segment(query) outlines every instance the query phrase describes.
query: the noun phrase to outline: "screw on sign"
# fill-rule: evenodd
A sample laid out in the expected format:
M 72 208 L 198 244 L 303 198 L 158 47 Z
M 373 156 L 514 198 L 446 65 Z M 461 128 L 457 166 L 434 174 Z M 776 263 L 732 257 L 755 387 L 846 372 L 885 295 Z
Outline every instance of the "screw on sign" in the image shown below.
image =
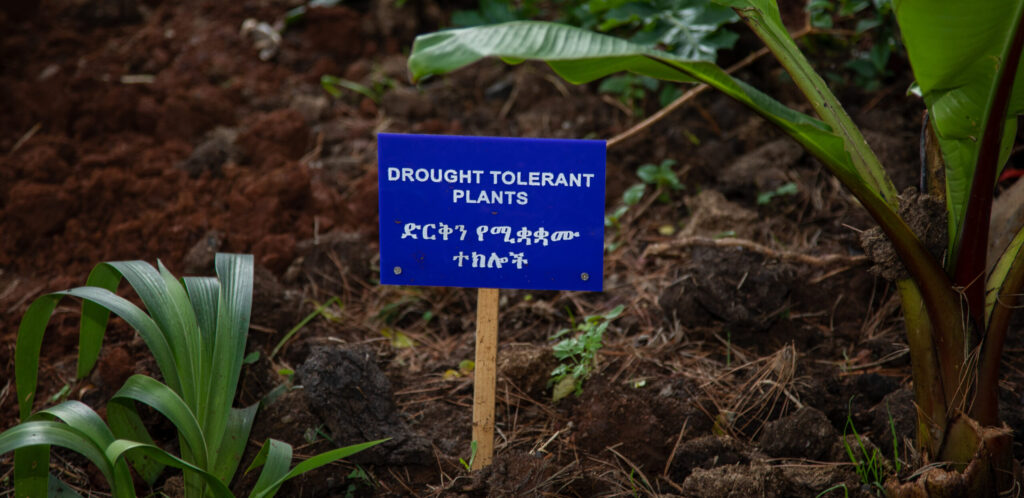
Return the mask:
M 590 140 L 538 139 L 389 134 L 378 134 L 378 153 L 381 268 L 392 268 L 392 272 L 381 271 L 381 284 L 478 288 L 476 351 L 474 378 L 473 441 L 478 444 L 473 469 L 489 465 L 493 457 L 498 305 L 499 289 L 526 289 L 602 291 L 605 181 L 605 141 Z

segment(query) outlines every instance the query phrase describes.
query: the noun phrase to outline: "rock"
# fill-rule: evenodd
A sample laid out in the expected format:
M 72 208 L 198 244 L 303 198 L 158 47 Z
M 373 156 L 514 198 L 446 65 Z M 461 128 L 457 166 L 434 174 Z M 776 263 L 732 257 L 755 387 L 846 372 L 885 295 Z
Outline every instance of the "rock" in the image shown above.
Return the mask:
M 302 385 L 311 411 L 319 417 L 329 429 L 333 442 L 342 446 L 391 437 L 390 441 L 355 455 L 351 460 L 362 463 L 397 465 L 413 464 L 420 465 L 427 463 L 431 457 L 429 443 L 411 430 L 403 419 L 394 401 L 390 382 L 377 365 L 375 353 L 367 346 L 346 347 L 332 346 L 314 346 L 309 356 L 296 372 L 297 381 Z
M 838 437 L 836 430 L 828 420 L 824 413 L 815 408 L 805 406 L 793 413 L 768 423 L 764 427 L 758 440 L 762 450 L 770 456 L 784 458 L 805 458 L 815 460 L 826 458 Z

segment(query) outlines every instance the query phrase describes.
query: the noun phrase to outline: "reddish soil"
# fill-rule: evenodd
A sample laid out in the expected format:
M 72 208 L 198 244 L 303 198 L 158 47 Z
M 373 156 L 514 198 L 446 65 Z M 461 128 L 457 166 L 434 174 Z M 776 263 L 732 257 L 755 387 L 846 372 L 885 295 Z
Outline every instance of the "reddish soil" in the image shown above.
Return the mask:
M 43 293 L 81 285 L 96 262 L 126 259 L 160 260 L 176 274 L 211 274 L 216 251 L 254 253 L 258 267 L 248 351 L 261 351 L 260 360 L 244 368 L 236 405 L 249 405 L 287 381 L 306 388 L 287 392 L 259 414 L 244 465 L 268 436 L 290 442 L 301 456 L 378 437 L 391 437 L 389 444 L 290 481 L 278 496 L 606 496 L 631 495 L 734 496 L 813 496 L 842 483 L 853 496 L 874 493 L 859 481 L 841 443 L 847 419 L 890 457 L 889 413 L 896 424 L 903 458 L 914 426 L 908 361 L 894 289 L 870 273 L 857 234 L 873 224 L 845 191 L 809 156 L 760 119 L 722 96 L 706 94 L 635 139 L 608 151 L 607 207 L 613 210 L 641 164 L 675 158 L 685 190 L 660 203 L 651 191 L 609 231 L 603 293 L 502 291 L 496 459 L 489 469 L 468 473 L 458 461 L 469 457 L 472 373 L 459 371 L 459 362 L 473 357 L 475 293 L 464 289 L 383 287 L 377 284 L 377 191 L 375 133 L 382 131 L 482 135 L 610 138 L 635 123 L 631 112 L 593 86 L 571 87 L 535 63 L 510 68 L 491 60 L 415 88 L 406 79 L 405 56 L 415 34 L 437 29 L 461 2 L 365 0 L 309 10 L 304 22 L 287 30 L 275 56 L 265 61 L 239 29 L 247 18 L 273 23 L 301 1 L 52 0 L 0 7 L 0 263 L 0 430 L 17 423 L 13 360 L 17 323 L 30 302 Z M 144 345 L 123 322 L 113 320 L 95 375 L 74 382 L 78 311 L 70 301 L 59 307 L 43 350 L 40 401 L 72 384 L 71 396 L 99 408 L 130 374 L 157 371 Z M 845 85 L 838 88 L 902 190 L 915 182 L 919 103 L 901 96 L 910 79 L 901 66 L 881 91 L 870 95 Z M 546 375 L 556 364 L 548 337 L 577 317 L 605 312 L 621 303 L 627 310 L 610 328 L 582 395 L 552 403 Z M 1004 418 L 1017 433 L 1016 458 L 1022 458 L 1022 366 L 1020 337 L 1011 341 L 1002 388 Z M 74 455 L 58 453 L 53 470 L 83 494 L 102 496 L 108 488 L 99 472 Z M 773 62 L 763 59 L 737 74 L 793 105 L 806 107 Z M 318 86 L 321 74 L 336 74 L 381 91 L 379 100 L 350 92 L 333 99 Z M 267 354 L 302 317 L 334 295 L 343 303 L 306 325 L 272 363 Z M 176 494 L 181 482 L 168 474 L 139 492 Z M 0 497 L 12 494 L 10 454 L 0 456 Z M 799 192 L 759 205 L 756 195 L 795 182 Z M 726 63 L 740 59 L 758 45 L 746 34 L 735 51 L 722 55 Z M 153 415 L 153 434 L 173 446 L 173 428 Z M 232 488 L 242 495 L 255 481 L 251 476 L 237 478 Z M 387 337 L 397 331 L 413 341 L 411 348 Z

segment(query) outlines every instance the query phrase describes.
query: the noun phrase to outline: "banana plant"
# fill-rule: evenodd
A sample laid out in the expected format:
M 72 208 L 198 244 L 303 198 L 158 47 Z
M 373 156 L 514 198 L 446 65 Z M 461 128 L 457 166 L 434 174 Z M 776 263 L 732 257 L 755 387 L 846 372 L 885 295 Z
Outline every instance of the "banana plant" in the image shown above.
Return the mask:
M 158 269 L 141 260 L 97 264 L 88 277 L 86 286 L 45 295 L 32 302 L 19 325 L 15 354 L 16 385 L 21 423 L 0 434 L 0 454 L 15 451 L 15 496 L 22 497 L 47 496 L 50 445 L 63 446 L 86 457 L 101 470 L 116 497 L 136 496 L 129 465 L 151 486 L 167 465 L 184 471 L 185 494 L 189 497 L 231 497 L 228 486 L 237 471 L 259 404 L 240 409 L 232 406 L 241 370 L 252 304 L 253 264 L 252 255 L 217 254 L 214 263 L 219 278 L 189 276 L 180 281 L 158 262 Z M 48 323 L 58 303 L 67 296 L 82 299 L 77 378 L 84 379 L 96 364 L 111 311 L 123 319 L 137 331 L 154 357 L 164 383 L 143 374 L 130 377 L 108 402 L 106 424 L 89 406 L 75 400 L 32 413 L 37 386 L 40 353 Z M 272 497 L 287 479 L 383 442 L 373 441 L 332 450 L 310 458 L 290 469 L 292 453 L 291 445 L 269 438 L 248 470 L 263 467 L 251 497 Z M 168 419 L 177 428 L 181 456 L 172 455 L 155 444 L 137 412 L 136 403 L 147 405 Z M 123 277 L 133 286 L 149 313 L 115 293 Z
M 579 84 L 624 71 L 675 82 L 702 82 L 736 100 L 781 129 L 821 162 L 860 202 L 887 235 L 909 276 L 899 280 L 918 415 L 916 438 L 918 449 L 930 465 L 914 482 L 899 483 L 894 477 L 887 484 L 891 495 L 942 493 L 961 488 L 969 496 L 992 496 L 1013 486 L 1010 431 L 999 421 L 997 401 L 999 369 L 1009 319 L 1024 281 L 1024 229 L 1018 232 L 997 262 L 985 261 L 994 185 L 1014 143 L 1017 116 L 1024 111 L 1024 78 L 1020 78 L 1023 0 L 894 0 L 894 8 L 915 77 L 930 117 L 930 133 L 937 138 L 938 149 L 927 161 L 944 174 L 945 184 L 931 193 L 945 199 L 949 247 L 941 260 L 933 256 L 899 213 L 900 197 L 876 155 L 830 89 L 802 54 L 784 26 L 775 0 L 716 0 L 734 9 L 772 52 L 814 109 L 815 117 L 793 110 L 708 62 L 690 59 L 566 25 L 525 21 L 425 34 L 416 39 L 408 64 L 414 80 L 455 70 L 485 57 L 499 57 L 512 65 L 527 60 L 543 61 L 568 82 Z

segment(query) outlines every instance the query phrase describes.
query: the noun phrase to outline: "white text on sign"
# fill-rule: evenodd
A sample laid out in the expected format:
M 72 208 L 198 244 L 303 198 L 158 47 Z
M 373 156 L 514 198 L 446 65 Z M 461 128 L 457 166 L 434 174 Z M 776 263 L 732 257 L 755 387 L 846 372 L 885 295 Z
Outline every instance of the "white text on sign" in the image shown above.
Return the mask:
M 540 171 L 532 171 L 528 172 L 496 170 L 466 170 L 433 168 L 387 167 L 387 181 L 398 182 L 443 183 L 454 185 L 484 185 L 489 181 L 489 185 L 498 189 L 474 189 L 464 188 L 452 190 L 452 202 L 470 204 L 527 205 L 529 200 L 527 192 L 514 190 L 506 190 L 499 188 L 508 186 L 525 187 L 549 187 L 590 188 L 595 175 L 591 173 L 572 173 Z

